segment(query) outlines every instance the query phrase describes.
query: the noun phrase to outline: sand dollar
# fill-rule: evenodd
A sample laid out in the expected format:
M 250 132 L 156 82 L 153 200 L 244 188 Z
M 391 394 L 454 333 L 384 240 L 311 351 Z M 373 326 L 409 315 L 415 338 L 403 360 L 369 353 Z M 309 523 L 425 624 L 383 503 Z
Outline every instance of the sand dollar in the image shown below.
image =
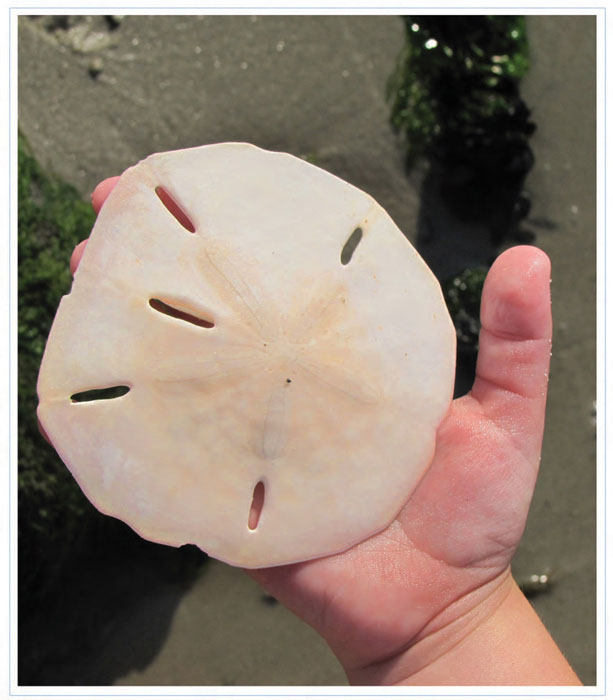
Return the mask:
M 265 151 L 248 144 L 228 143 L 152 155 L 124 173 L 101 210 L 69 294 L 62 299 L 46 347 L 38 383 L 40 420 L 55 448 L 95 507 L 123 520 L 145 538 L 174 546 L 192 542 L 212 556 L 237 566 L 256 567 L 289 563 L 339 552 L 386 527 L 406 501 L 431 461 L 437 428 L 452 398 L 455 358 L 455 335 L 437 280 L 389 216 L 370 196 L 323 170 L 290 155 Z

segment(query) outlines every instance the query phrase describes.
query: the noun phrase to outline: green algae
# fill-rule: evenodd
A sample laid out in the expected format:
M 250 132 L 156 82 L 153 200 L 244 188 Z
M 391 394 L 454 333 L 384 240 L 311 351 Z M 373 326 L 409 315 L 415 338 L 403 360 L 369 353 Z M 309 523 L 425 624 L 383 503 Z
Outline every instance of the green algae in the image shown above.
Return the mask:
M 68 261 L 75 244 L 89 235 L 95 216 L 91 206 L 82 200 L 76 189 L 46 172 L 36 160 L 24 137 L 19 133 L 18 140 L 18 468 L 18 517 L 19 589 L 26 607 L 34 590 L 39 596 L 44 586 L 49 584 L 72 544 L 82 531 L 86 517 L 93 509 L 60 459 L 38 430 L 36 415 L 37 400 L 36 387 L 38 372 L 47 337 L 61 296 L 69 292 L 71 283 Z
M 394 127 L 406 136 L 409 164 L 421 156 L 448 158 L 486 147 L 503 139 L 530 135 L 535 128 L 529 121 L 529 113 L 519 94 L 519 81 L 529 68 L 528 44 L 526 34 L 525 18 L 512 16 L 450 16 L 433 15 L 404 17 L 407 43 L 388 88 L 392 105 L 391 120 Z

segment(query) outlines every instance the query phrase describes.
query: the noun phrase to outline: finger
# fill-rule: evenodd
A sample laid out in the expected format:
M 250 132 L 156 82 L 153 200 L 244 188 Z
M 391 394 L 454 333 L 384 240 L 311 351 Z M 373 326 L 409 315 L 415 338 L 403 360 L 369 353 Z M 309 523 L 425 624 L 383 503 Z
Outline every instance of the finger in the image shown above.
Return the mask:
M 114 176 L 101 181 L 96 187 L 92 193 L 91 197 L 92 205 L 97 215 L 98 214 L 104 202 L 119 180 L 119 176 Z M 77 245 L 73 251 L 70 261 L 70 272 L 74 276 L 86 247 L 87 240 L 83 240 Z
M 87 239 L 80 242 L 74 249 L 70 259 L 70 270 L 72 275 L 74 276 L 80 262 L 85 249 L 87 243 Z
M 52 444 L 44 428 L 41 423 L 39 418 L 37 416 L 37 423 L 39 431 L 44 439 L 51 445 Z
M 91 196 L 92 205 L 97 215 L 98 214 L 104 202 L 119 180 L 120 176 L 114 176 L 101 181 L 94 190 Z
M 544 417 L 551 348 L 552 325 L 550 295 L 550 260 L 544 252 L 532 246 L 518 246 L 503 253 L 494 263 L 485 281 L 481 306 L 481 329 L 475 382 L 470 395 L 478 401 L 484 414 L 512 436 L 523 451 L 532 457 L 540 450 Z

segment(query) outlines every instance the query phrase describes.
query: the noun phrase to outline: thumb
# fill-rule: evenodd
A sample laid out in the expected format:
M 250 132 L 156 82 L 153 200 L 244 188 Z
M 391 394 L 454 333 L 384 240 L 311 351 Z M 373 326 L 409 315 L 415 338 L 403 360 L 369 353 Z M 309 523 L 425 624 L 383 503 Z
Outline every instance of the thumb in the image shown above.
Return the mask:
M 479 402 L 485 416 L 510 435 L 527 458 L 538 460 L 541 446 L 551 348 L 552 327 L 550 293 L 550 260 L 544 252 L 532 246 L 518 246 L 505 251 L 494 263 L 485 281 L 481 306 L 481 329 L 475 382 L 470 395 Z

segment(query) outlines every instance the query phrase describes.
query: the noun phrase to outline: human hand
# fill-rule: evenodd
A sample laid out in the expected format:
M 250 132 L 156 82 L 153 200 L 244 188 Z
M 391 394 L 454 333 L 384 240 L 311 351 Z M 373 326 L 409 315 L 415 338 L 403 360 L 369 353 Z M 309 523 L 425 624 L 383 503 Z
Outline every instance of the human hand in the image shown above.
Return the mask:
M 498 683 L 501 674 L 493 675 L 491 662 L 475 681 L 476 661 L 464 681 L 462 650 L 488 639 L 488 624 L 510 622 L 517 616 L 535 625 L 510 574 L 510 561 L 522 535 L 539 467 L 552 332 L 549 287 L 550 265 L 547 256 L 535 247 L 521 246 L 504 252 L 492 266 L 484 286 L 481 314 L 482 327 L 476 379 L 470 394 L 455 400 L 438 431 L 434 461 L 400 513 L 388 528 L 340 554 L 296 564 L 249 571 L 269 592 L 317 630 L 336 652 L 352 683 L 434 683 L 442 658 L 446 663 L 447 682 Z M 577 683 L 572 670 L 553 657 L 551 674 L 532 678 L 531 684 Z M 108 178 L 97 187 L 91 199 L 97 213 L 119 178 Z M 86 242 L 77 245 L 70 261 L 73 274 L 79 264 Z

